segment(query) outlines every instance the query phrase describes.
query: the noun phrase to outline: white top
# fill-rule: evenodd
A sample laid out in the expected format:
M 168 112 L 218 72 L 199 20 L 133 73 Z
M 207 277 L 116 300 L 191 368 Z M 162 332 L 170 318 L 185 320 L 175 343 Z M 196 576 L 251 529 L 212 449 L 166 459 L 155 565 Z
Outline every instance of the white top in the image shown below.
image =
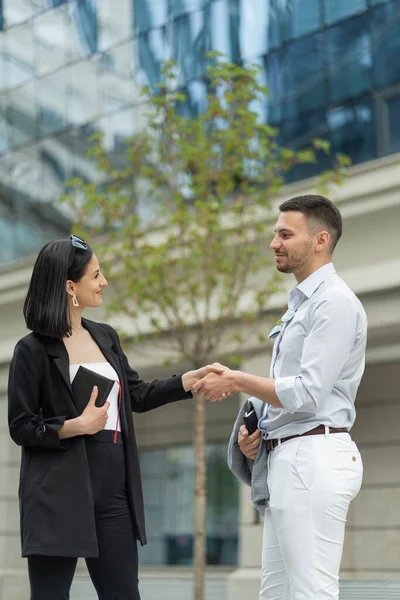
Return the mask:
M 264 438 L 279 438 L 303 433 L 321 424 L 333 427 L 352 427 L 355 419 L 355 397 L 364 370 L 367 329 L 367 321 L 364 309 L 355 294 L 336 273 L 333 264 L 329 263 L 314 272 L 290 292 L 287 312 L 282 319 L 283 323 L 274 345 L 269 377 L 275 378 L 275 392 L 284 408 L 273 407 L 267 404 L 259 423 Z
M 92 362 L 92 363 L 70 364 L 70 376 L 71 384 L 79 368 L 79 366 L 82 366 L 91 370 L 112 380 L 119 381 L 119 377 L 115 370 L 109 362 Z M 115 383 L 107 399 L 110 404 L 108 411 L 108 419 L 104 429 L 121 431 L 120 419 L 118 419 L 118 425 L 116 428 L 118 415 L 118 407 L 119 387 L 117 383 Z

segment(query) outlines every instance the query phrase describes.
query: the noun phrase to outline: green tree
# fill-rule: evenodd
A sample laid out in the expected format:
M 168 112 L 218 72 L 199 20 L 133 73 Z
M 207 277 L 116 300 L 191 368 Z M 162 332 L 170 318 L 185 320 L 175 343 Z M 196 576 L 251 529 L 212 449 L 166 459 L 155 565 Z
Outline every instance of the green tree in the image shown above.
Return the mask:
M 267 247 L 271 232 L 270 199 L 278 194 L 287 172 L 299 163 L 316 163 L 320 155 L 330 155 L 329 143 L 315 139 L 310 146 L 300 151 L 280 147 L 277 141 L 278 131 L 260 120 L 254 107 L 257 100 L 269 93 L 258 81 L 256 66 L 247 68 L 225 62 L 219 56 L 211 55 L 206 76 L 208 90 L 207 105 L 204 112 L 193 118 L 184 117 L 180 109 L 185 99 L 178 87 L 173 63 L 166 63 L 162 80 L 156 90 L 144 89 L 148 110 L 145 128 L 127 142 L 122 164 L 106 152 L 100 135 L 94 135 L 89 155 L 96 161 L 100 181 L 70 180 L 64 200 L 74 209 L 75 223 L 82 235 L 104 235 L 106 249 L 101 257 L 104 270 L 116 293 L 108 306 L 109 312 L 129 316 L 138 328 L 138 337 L 153 336 L 155 342 L 167 339 L 172 360 L 181 359 L 197 367 L 221 357 L 234 356 L 243 342 L 243 323 L 256 325 L 258 316 L 266 310 L 270 297 L 279 288 L 279 280 L 271 268 Z M 195 497 L 196 514 L 195 531 L 195 600 L 202 600 L 204 595 L 206 486 L 205 481 L 205 428 L 204 401 L 198 395 L 195 399 L 195 450 L 196 454 Z M 332 168 L 321 177 L 325 183 L 340 181 L 347 162 L 341 155 L 332 158 Z M 152 207 L 152 219 L 142 220 L 138 208 L 144 203 Z M 263 332 L 259 334 L 260 343 L 266 340 Z

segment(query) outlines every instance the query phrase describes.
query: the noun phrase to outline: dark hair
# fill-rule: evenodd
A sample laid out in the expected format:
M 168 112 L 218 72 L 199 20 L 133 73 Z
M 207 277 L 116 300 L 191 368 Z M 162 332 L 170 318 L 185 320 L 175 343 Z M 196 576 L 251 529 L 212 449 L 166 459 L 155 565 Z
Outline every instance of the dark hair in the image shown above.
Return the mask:
M 313 229 L 317 230 L 320 228 L 327 230 L 331 237 L 331 243 L 330 252 L 331 255 L 342 234 L 342 218 L 339 210 L 330 200 L 323 196 L 311 194 L 295 197 L 286 201 L 279 206 L 280 212 L 296 211 L 302 213 Z
M 82 278 L 94 253 L 88 245 L 87 250 L 73 247 L 70 238 L 48 242 L 40 251 L 34 266 L 28 292 L 24 303 L 23 312 L 28 329 L 43 335 L 60 339 L 67 336 L 71 335 L 71 324 L 66 287 L 67 280 L 78 282 Z

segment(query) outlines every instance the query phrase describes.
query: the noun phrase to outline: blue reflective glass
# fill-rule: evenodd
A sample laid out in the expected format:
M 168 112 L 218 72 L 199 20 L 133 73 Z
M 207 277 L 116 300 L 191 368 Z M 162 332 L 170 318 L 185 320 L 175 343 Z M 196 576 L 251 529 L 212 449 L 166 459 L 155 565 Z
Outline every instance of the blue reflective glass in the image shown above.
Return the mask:
M 321 7 L 320 0 L 288 0 L 281 4 L 281 16 L 283 36 L 285 40 L 296 38 L 315 31 L 321 26 Z
M 227 59 L 233 62 L 238 62 L 241 56 L 239 35 L 240 21 L 239 6 L 237 0 L 219 0 L 210 5 L 210 24 L 208 28 L 211 34 L 211 43 L 213 51 L 218 51 L 224 54 Z
M 400 96 L 389 99 L 387 102 L 387 106 L 389 126 L 389 152 L 392 153 L 396 152 L 400 152 Z
M 282 55 L 280 51 L 273 51 L 265 59 L 266 84 L 269 90 L 270 95 L 266 98 L 267 106 L 267 122 L 273 124 L 280 122 L 282 118 L 282 111 L 284 95 L 284 74 L 282 62 Z
M 54 8 L 62 4 L 64 4 L 69 0 L 46 0 L 48 9 L 49 8 Z
M 42 11 L 47 8 L 45 0 L 3 0 L 3 14 L 5 27 L 7 27 L 21 23 L 31 19 Z
M 70 67 L 62 72 L 66 77 L 67 86 L 66 90 L 67 112 L 67 120 L 69 124 L 76 126 L 83 125 L 95 119 L 98 115 L 98 79 L 97 75 L 98 69 L 98 60 L 96 56 L 89 60 L 83 61 Z
M 37 137 L 37 110 L 35 90 L 35 84 L 27 84 L 9 92 L 9 102 L 8 117 L 11 133 L 12 146 L 15 147 L 33 140 Z
M 8 129 L 7 114 L 8 98 L 6 94 L 2 94 L 0 97 L 0 153 L 6 152 L 9 148 L 9 141 L 8 136 L 9 134 Z
M 206 52 L 210 50 L 210 41 L 208 33 L 205 29 L 204 24 L 204 11 L 199 11 L 182 17 L 174 21 L 171 26 L 172 30 L 172 58 L 177 64 L 183 81 L 200 78 L 204 73 L 206 65 Z
M 105 114 L 119 110 L 139 100 L 139 96 L 136 84 L 133 75 L 133 60 L 132 43 L 129 42 L 120 46 L 116 47 L 101 55 L 98 67 L 98 78 L 100 106 L 100 114 Z
M 370 160 L 376 157 L 376 147 L 374 121 L 374 113 L 372 100 L 368 98 L 328 111 L 328 123 L 330 131 L 330 136 L 332 144 L 332 152 L 336 153 L 339 152 L 349 155 L 354 164 Z
M 57 70 L 64 65 L 67 59 L 66 54 L 66 38 L 68 33 L 69 19 L 67 6 L 63 6 L 57 9 L 47 11 L 37 17 L 33 22 L 33 27 L 35 42 L 35 65 L 39 75 L 44 75 L 50 72 Z
M 240 40 L 241 58 L 245 59 L 263 56 L 269 51 L 268 36 L 268 29 L 270 16 L 269 3 L 264 0 L 252 0 L 252 2 L 245 2 L 241 4 L 240 27 L 239 34 Z
M 352 97 L 358 96 L 370 89 L 371 84 L 370 77 L 370 69 L 372 65 L 372 53 L 369 26 L 369 20 L 366 14 L 345 22 L 327 31 L 327 42 L 329 69 L 330 91 L 330 98 L 332 102 L 339 102 Z
M 155 2 L 152 0 L 132 0 L 133 4 L 133 22 L 135 31 L 140 34 L 149 30 L 149 29 L 161 27 L 167 23 L 169 18 L 168 0 L 158 0 Z
M 149 500 L 145 507 L 148 537 L 151 542 L 151 552 L 144 548 L 140 559 L 142 564 L 162 564 L 191 565 L 193 560 L 194 508 L 193 500 L 194 480 L 194 455 L 192 447 L 179 447 L 166 450 L 146 451 L 140 453 L 141 467 L 144 493 Z M 207 448 L 207 506 L 206 535 L 207 563 L 217 565 L 233 565 L 237 563 L 238 513 L 238 483 L 226 467 L 226 444 L 210 444 Z
M 324 0 L 325 21 L 328 25 L 343 19 L 359 12 L 361 12 L 367 9 L 367 0 Z
M 168 41 L 166 28 L 152 29 L 146 33 L 141 35 L 134 40 L 135 50 L 134 50 L 137 62 L 137 75 L 139 84 L 146 84 L 153 85 L 161 81 L 161 64 L 170 58 L 170 48 Z
M 98 34 L 97 25 L 96 0 L 76 0 L 69 3 L 69 11 L 72 16 L 78 34 L 82 49 L 84 55 L 89 55 L 95 53 L 97 50 Z
M 325 104 L 325 92 L 324 79 L 323 56 L 324 52 L 322 34 L 318 34 L 298 42 L 294 42 L 285 49 L 282 56 L 284 77 L 284 88 L 285 92 L 284 105 L 284 114 L 285 118 L 293 118 L 300 114 L 317 109 Z
M 372 45 L 374 57 L 373 74 L 376 85 L 381 86 L 390 84 L 400 82 L 400 2 L 398 1 L 375 9 L 372 14 Z
M 186 96 L 184 101 L 179 102 L 177 109 L 178 114 L 190 118 L 192 118 L 204 112 L 207 107 L 207 87 L 204 81 L 190 81 L 182 90 L 183 94 Z
M 268 48 L 275 48 L 279 46 L 283 40 L 282 23 L 281 12 L 282 14 L 282 5 L 280 0 L 269 0 L 268 15 Z
M 65 127 L 67 123 L 66 114 L 66 109 L 67 87 L 66 83 L 67 72 L 63 70 L 47 76 L 42 79 L 38 88 L 39 118 L 39 129 L 40 135 L 45 135 L 49 133 L 54 132 Z
M 298 150 L 307 147 L 314 138 L 329 139 L 329 131 L 326 119 L 326 114 L 323 110 L 302 116 L 295 120 L 285 122 L 281 127 L 279 141 L 282 146 Z M 297 165 L 288 172 L 285 176 L 286 182 L 293 182 L 313 176 L 329 166 L 331 160 L 322 153 L 318 153 L 318 160 L 316 164 L 305 164 Z
M 32 21 L 23 25 L 11 28 L 2 34 L 3 38 L 4 74 L 5 83 L 8 88 L 18 86 L 33 80 L 36 66 L 35 61 L 34 43 Z
M 97 11 L 98 35 L 99 39 L 98 46 L 99 50 L 104 50 L 114 46 L 122 41 L 132 37 L 132 17 L 133 7 L 132 0 L 105 0 L 97 0 Z
M 205 4 L 207 4 L 209 0 L 169 0 L 169 9 L 171 17 L 175 18 L 191 12 L 195 12 L 203 8 Z M 151 2 L 153 0 L 147 0 Z

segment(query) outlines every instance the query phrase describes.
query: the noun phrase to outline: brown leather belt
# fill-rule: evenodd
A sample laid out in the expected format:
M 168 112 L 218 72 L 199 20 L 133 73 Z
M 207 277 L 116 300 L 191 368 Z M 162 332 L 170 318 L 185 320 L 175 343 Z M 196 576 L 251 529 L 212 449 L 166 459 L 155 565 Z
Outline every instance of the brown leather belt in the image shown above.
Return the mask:
M 280 438 L 280 443 L 283 443 L 289 440 L 300 437 L 312 435 L 316 435 L 325 434 L 325 425 L 320 425 L 315 428 L 304 433 L 290 436 L 284 438 Z M 279 439 L 268 439 L 264 441 L 267 452 L 271 451 L 279 445 Z M 348 433 L 348 428 L 337 428 L 329 427 L 329 433 Z

